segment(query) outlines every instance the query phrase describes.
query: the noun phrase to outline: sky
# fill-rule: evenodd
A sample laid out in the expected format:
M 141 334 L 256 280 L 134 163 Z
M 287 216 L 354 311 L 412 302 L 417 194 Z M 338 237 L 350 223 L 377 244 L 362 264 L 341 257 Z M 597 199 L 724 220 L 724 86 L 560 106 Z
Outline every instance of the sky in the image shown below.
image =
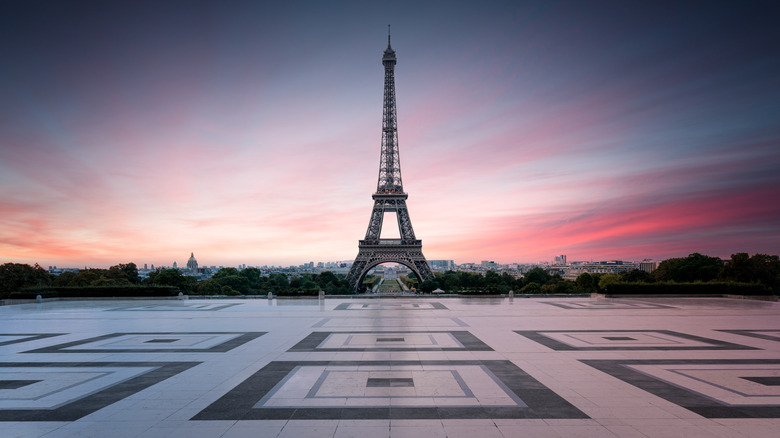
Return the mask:
M 444 1 L 440 2 L 200 1 L 63 1 L 7 0 L 0 2 L 0 261 L 66 267 L 185 263 L 192 251 L 201 265 L 284 265 L 354 259 L 370 218 L 379 165 L 384 71 L 381 63 L 389 25 L 398 61 L 395 72 L 401 169 L 410 217 L 426 258 L 464 262 L 537 263 L 565 253 L 569 260 L 663 260 L 696 252 L 726 258 L 737 252 L 780 254 L 780 7 L 775 1 Z M 385 222 L 383 236 L 398 234 Z

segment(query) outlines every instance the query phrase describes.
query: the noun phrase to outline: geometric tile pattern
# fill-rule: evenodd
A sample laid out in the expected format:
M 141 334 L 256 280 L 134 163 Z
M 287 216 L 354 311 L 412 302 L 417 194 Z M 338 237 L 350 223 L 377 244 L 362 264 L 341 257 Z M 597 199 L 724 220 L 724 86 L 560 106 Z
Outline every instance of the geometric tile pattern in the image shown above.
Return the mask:
M 241 305 L 241 303 L 232 303 L 228 304 L 220 303 L 210 303 L 196 304 L 154 304 L 130 306 L 108 309 L 108 311 L 216 311 L 235 306 Z
M 762 339 L 776 341 L 780 342 L 780 330 L 717 330 L 719 331 L 752 337 Z
M 576 301 L 572 302 L 558 301 L 553 302 L 552 301 L 543 303 L 545 304 L 565 309 L 605 310 L 647 309 L 667 309 L 675 307 L 665 305 L 641 302 L 627 302 L 629 301 L 611 302 L 594 301 L 580 302 Z
M 23 382 L 24 384 L 0 386 L 0 421 L 73 421 L 192 367 L 200 362 L 181 362 L 69 363 L 0 363 L 0 382 Z
M 578 350 L 596 351 L 603 350 L 752 350 L 757 348 L 666 330 L 577 330 L 525 331 L 518 330 L 514 332 L 557 351 Z
M 780 360 L 775 359 L 715 360 L 629 360 L 582 360 L 582 362 L 655 395 L 707 418 L 777 418 L 780 414 Z
M 65 343 L 28 351 L 24 353 L 116 353 L 121 352 L 144 353 L 170 353 L 174 352 L 185 353 L 200 352 L 219 353 L 228 351 L 265 334 L 265 332 L 192 332 L 180 333 L 174 332 L 140 333 L 115 333 L 72 342 Z
M 378 327 L 386 327 L 396 329 L 399 327 L 422 327 L 426 328 L 435 327 L 469 327 L 469 325 L 458 318 L 430 318 L 420 317 L 411 319 L 386 317 L 370 318 L 360 317 L 362 318 L 324 318 L 312 326 L 314 328 L 351 328 L 362 327 L 374 329 Z
M 15 334 L 0 334 L 0 346 L 29 341 L 62 335 L 62 333 L 50 333 L 38 334 L 20 333 Z
M 313 332 L 287 351 L 300 351 L 344 352 L 349 351 L 490 351 L 494 350 L 467 331 L 354 331 L 350 332 Z
M 591 299 L 587 298 L 419 298 L 382 299 L 199 300 L 67 301 L 0 306 L 0 437 L 107 436 L 122 438 L 165 436 L 279 436 L 365 436 L 391 438 L 410 436 L 476 436 L 484 438 L 518 436 L 736 436 L 754 438 L 776 435 L 780 419 L 780 303 L 714 298 Z M 223 306 L 240 304 L 239 312 Z M 436 309 L 435 302 L 446 304 L 446 309 Z
M 417 419 L 534 418 L 588 418 L 585 414 L 509 361 L 283 361 L 271 362 L 192 418 L 192 420 L 332 419 Z
M 370 302 L 362 303 L 358 302 L 356 303 L 342 303 L 335 307 L 334 310 L 448 310 L 446 306 L 438 302 L 422 302 L 418 303 L 412 302 L 393 302 L 389 303 L 379 302 Z

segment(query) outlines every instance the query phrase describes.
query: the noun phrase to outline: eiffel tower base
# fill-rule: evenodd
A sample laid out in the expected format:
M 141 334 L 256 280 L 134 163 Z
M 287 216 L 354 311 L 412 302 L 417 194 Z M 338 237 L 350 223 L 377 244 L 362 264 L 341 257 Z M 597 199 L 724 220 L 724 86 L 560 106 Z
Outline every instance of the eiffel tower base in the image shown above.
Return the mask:
M 372 244 L 360 241 L 358 254 L 346 278 L 350 288 L 358 292 L 364 278 L 369 270 L 382 263 L 397 263 L 406 266 L 415 273 L 420 282 L 435 278 L 422 252 L 422 245 L 420 239 L 413 242 L 408 244 L 398 243 L 385 244 L 385 243 Z

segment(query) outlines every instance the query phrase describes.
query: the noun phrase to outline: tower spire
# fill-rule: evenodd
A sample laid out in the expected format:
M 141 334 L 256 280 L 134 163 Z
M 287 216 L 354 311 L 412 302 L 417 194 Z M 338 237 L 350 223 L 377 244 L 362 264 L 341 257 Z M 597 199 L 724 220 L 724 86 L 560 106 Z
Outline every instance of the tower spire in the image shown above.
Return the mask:
M 390 29 L 390 24 L 388 24 L 388 48 L 391 48 L 390 39 L 391 34 Z

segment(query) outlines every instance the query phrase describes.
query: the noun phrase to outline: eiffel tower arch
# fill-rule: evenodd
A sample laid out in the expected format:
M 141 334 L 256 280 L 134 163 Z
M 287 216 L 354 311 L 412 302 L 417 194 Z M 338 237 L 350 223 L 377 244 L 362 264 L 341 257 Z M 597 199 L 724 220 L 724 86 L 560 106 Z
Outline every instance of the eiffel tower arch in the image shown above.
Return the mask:
M 395 94 L 394 67 L 396 63 L 395 51 L 391 47 L 388 33 L 388 45 L 383 55 L 382 61 L 385 71 L 383 116 L 379 174 L 377 190 L 372 196 L 374 205 L 365 238 L 359 241 L 359 252 L 347 276 L 348 283 L 353 290 L 358 291 L 367 272 L 378 264 L 393 262 L 403 265 L 412 270 L 421 282 L 433 278 L 432 272 L 422 252 L 422 240 L 416 239 L 406 204 L 408 194 L 404 192 L 401 175 L 397 130 L 397 120 Z M 392 211 L 396 215 L 400 238 L 396 239 L 384 239 L 380 238 L 385 214 Z

